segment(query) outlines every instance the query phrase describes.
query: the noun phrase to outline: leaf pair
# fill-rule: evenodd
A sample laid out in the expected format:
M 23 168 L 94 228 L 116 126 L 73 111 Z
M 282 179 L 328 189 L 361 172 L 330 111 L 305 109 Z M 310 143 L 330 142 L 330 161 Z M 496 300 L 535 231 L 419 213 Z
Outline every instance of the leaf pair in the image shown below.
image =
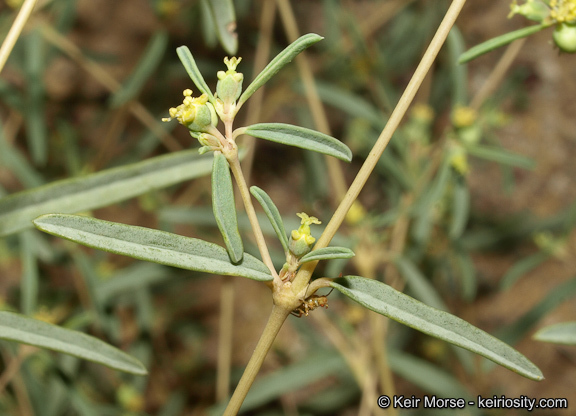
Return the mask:
M 263 85 L 284 66 L 305 49 L 324 38 L 316 34 L 308 34 L 301 37 L 291 44 L 275 57 L 243 92 L 238 101 L 238 108 Z M 208 95 L 210 102 L 215 105 L 215 98 L 200 72 L 194 59 L 188 47 L 182 46 L 177 49 L 177 53 L 182 63 L 190 77 L 200 92 Z
M 285 253 L 289 251 L 289 243 L 283 222 L 278 209 L 266 192 L 256 186 L 252 186 L 249 190 L 261 205 L 281 243 Z M 326 247 L 320 249 L 311 251 L 300 259 L 300 263 L 341 258 L 350 258 L 355 255 L 353 251 L 345 247 Z

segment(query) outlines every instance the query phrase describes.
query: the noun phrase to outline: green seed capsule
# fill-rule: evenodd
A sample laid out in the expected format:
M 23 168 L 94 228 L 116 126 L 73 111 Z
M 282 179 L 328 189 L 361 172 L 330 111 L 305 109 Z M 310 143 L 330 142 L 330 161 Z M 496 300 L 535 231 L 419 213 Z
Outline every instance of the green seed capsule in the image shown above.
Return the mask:
M 553 33 L 553 38 L 556 45 L 563 51 L 569 53 L 576 53 L 576 24 L 560 23 L 562 24 L 557 25 Z

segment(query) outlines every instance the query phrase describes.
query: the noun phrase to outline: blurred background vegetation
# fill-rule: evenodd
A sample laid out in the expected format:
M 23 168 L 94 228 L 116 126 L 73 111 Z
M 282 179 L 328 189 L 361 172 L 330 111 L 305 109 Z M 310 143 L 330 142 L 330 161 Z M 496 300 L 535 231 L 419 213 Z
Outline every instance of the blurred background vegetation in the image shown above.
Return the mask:
M 430 304 L 446 309 L 515 346 L 542 370 L 547 380 L 536 383 L 462 353 L 438 341 L 394 323 L 386 324 L 389 361 L 397 394 L 454 397 L 492 396 L 564 397 L 576 404 L 576 349 L 540 343 L 529 338 L 537 328 L 576 317 L 575 257 L 576 141 L 573 124 L 576 107 L 576 58 L 553 50 L 548 32 L 529 37 L 496 89 L 473 114 L 471 123 L 458 124 L 455 111 L 467 106 L 491 74 L 504 51 L 496 51 L 459 68 L 454 61 L 466 48 L 526 24 L 521 18 L 507 19 L 508 2 L 469 0 L 457 27 L 416 100 L 417 105 L 386 151 L 384 159 L 360 196 L 361 206 L 338 237 L 339 242 L 354 249 L 358 256 L 352 263 L 328 262 L 317 275 L 335 277 L 340 273 L 379 278 Z M 260 334 L 272 304 L 266 286 L 246 279 L 228 279 L 170 268 L 86 249 L 32 230 L 0 239 L 0 300 L 3 307 L 93 334 L 139 357 L 151 372 L 148 378 L 126 375 L 62 355 L 0 342 L 0 413 L 8 415 L 204 415 L 236 384 Z M 198 145 L 183 128 L 159 122 L 192 85 L 176 55 L 176 46 L 188 45 L 209 85 L 214 88 L 223 57 L 234 53 L 213 16 L 215 2 L 187 0 L 41 0 L 0 77 L 0 196 Z M 326 38 L 305 53 L 333 135 L 353 148 L 353 164 L 340 166 L 344 180 L 349 184 L 398 99 L 447 8 L 448 1 L 373 0 L 243 1 L 234 2 L 240 70 L 250 81 L 254 66 L 262 65 L 289 43 L 289 11 L 293 12 L 300 33 L 315 32 Z M 246 405 L 248 415 L 369 415 L 380 384 L 362 372 L 379 358 L 365 347 L 376 337 L 370 313 L 331 294 L 329 310 L 314 311 L 308 319 L 289 318 Z M 289 230 L 297 227 L 296 212 L 304 211 L 327 222 L 337 203 L 334 173 L 320 155 L 258 141 L 252 167 L 252 183 L 266 190 L 281 210 Z M 161 229 L 220 243 L 210 207 L 210 181 L 207 176 L 91 212 L 97 218 Z M 321 130 L 307 99 L 309 91 L 296 64 L 285 67 L 237 118 L 236 127 L 255 122 L 287 122 Z M 0 5 L 0 30 L 3 39 L 14 19 L 17 0 Z M 231 380 L 222 384 L 222 349 L 230 351 Z M 272 254 L 281 268 L 281 248 L 270 234 Z M 469 409 L 469 414 L 526 414 L 522 411 L 485 412 Z M 222 306 L 233 306 L 232 315 L 222 315 Z M 485 147 L 466 147 L 481 140 Z M 422 409 L 401 414 L 426 414 Z M 232 287 L 234 298 L 222 287 Z

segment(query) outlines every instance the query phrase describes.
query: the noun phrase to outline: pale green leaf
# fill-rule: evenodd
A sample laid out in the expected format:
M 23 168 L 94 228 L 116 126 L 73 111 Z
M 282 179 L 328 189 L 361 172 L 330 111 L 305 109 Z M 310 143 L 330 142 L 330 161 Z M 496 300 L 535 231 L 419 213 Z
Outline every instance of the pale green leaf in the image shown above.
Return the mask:
M 338 140 L 328 135 L 307 128 L 281 123 L 262 123 L 249 126 L 240 130 L 244 134 L 278 143 L 289 145 L 329 155 L 348 162 L 352 160 L 352 152 L 347 146 Z
M 185 269 L 224 275 L 241 276 L 261 281 L 273 280 L 269 270 L 261 261 L 245 253 L 242 262 L 236 265 L 232 264 L 225 249 L 215 244 L 162 231 L 105 221 L 83 216 L 60 214 L 49 214 L 38 218 L 33 222 L 39 230 L 91 247 L 144 260 Z
M 452 205 L 452 212 L 449 231 L 449 236 L 452 240 L 456 240 L 461 237 L 465 229 L 469 217 L 470 205 L 470 192 L 467 184 L 463 181 L 458 181 L 454 186 L 453 190 Z
M 207 94 L 211 103 L 214 105 L 215 99 L 210 89 L 206 83 L 202 75 L 199 70 L 195 61 L 188 47 L 186 46 L 181 46 L 177 48 L 177 53 L 180 59 L 188 74 L 200 92 Z
M 536 33 L 550 26 L 550 24 L 539 24 L 520 29 L 494 38 L 473 47 L 464 53 L 459 58 L 458 63 L 461 64 L 468 62 L 480 56 L 493 50 L 506 45 L 516 40 Z
M 355 253 L 351 249 L 344 247 L 326 247 L 314 250 L 303 256 L 300 260 L 301 263 L 306 263 L 306 262 L 323 260 L 338 259 L 347 259 L 355 256 Z
M 60 352 L 105 365 L 111 368 L 138 375 L 144 375 L 148 372 L 139 361 L 118 349 L 98 339 L 88 335 L 14 313 L 2 311 L 0 315 L 0 338 Z
M 220 152 L 215 152 L 212 175 L 212 202 L 214 215 L 219 229 L 224 240 L 227 250 L 233 263 L 237 263 L 242 260 L 243 250 L 243 243 L 238 228 L 238 224 L 233 189 L 232 180 L 228 163 L 224 155 Z
M 285 252 L 289 252 L 288 244 L 288 240 L 283 222 L 278 209 L 269 196 L 265 191 L 255 186 L 251 186 L 250 192 L 261 205 L 281 243 Z
M 460 381 L 451 373 L 435 364 L 423 359 L 407 353 L 391 349 L 388 353 L 388 361 L 393 372 L 427 392 L 444 397 L 460 397 L 468 399 L 471 398 L 469 393 Z
M 474 145 L 472 146 L 466 146 L 466 151 L 471 155 L 484 159 L 503 164 L 522 168 L 530 170 L 535 168 L 535 162 L 531 159 L 527 157 L 512 153 L 502 148 L 488 146 Z
M 211 7 L 212 14 L 216 28 L 218 38 L 222 46 L 227 53 L 234 55 L 237 53 L 238 43 L 236 29 L 236 19 L 234 5 L 232 0 L 211 0 L 207 3 Z
M 196 150 L 190 150 L 157 157 L 141 162 L 107 170 L 81 177 L 58 181 L 0 199 L 0 236 L 9 234 L 33 227 L 32 220 L 40 215 L 53 212 L 66 213 L 75 213 L 93 209 L 116 203 L 151 191 L 208 174 L 212 167 L 212 157 L 208 155 L 199 156 Z
M 528 256 L 523 258 L 509 268 L 501 279 L 499 285 L 502 290 L 506 290 L 512 287 L 516 282 L 519 279 L 523 276 L 536 268 L 550 258 L 550 254 L 544 251 Z
M 567 345 L 576 345 L 576 321 L 571 321 L 548 326 L 541 329 L 534 334 L 533 338 L 540 341 L 548 342 Z
M 238 104 L 240 106 L 274 75 L 283 67 L 294 59 L 297 55 L 310 46 L 323 39 L 320 35 L 310 33 L 302 36 L 288 46 L 274 58 L 252 82 L 245 90 L 239 99 Z
M 448 313 L 426 305 L 402 293 L 379 281 L 356 276 L 347 276 L 333 281 L 331 286 L 367 308 L 427 334 L 469 350 L 485 357 L 525 377 L 535 380 L 542 380 L 543 376 L 540 370 L 524 356 L 510 346 L 459 318 Z
M 537 304 L 533 306 L 519 318 L 512 323 L 500 328 L 497 333 L 498 337 L 510 344 L 515 344 L 525 337 L 528 332 L 532 330 L 537 323 L 564 302 L 576 296 L 576 276 L 575 276 L 559 284 L 545 294 L 542 294 L 540 299 Z

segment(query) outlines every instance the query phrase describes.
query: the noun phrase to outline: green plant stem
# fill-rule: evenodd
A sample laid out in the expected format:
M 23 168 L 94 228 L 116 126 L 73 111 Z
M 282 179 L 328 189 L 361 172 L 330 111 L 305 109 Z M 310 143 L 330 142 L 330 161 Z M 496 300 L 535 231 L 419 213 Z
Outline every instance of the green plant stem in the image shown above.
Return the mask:
M 220 295 L 220 307 L 219 328 L 218 351 L 217 372 L 216 389 L 216 401 L 222 401 L 229 395 L 230 377 L 234 314 L 234 278 L 230 276 L 222 276 L 222 283 Z
M 247 184 L 243 175 L 238 156 L 236 151 L 233 155 L 227 154 L 226 155 L 240 192 L 245 209 L 253 230 L 257 245 L 263 261 L 269 269 L 275 281 L 279 284 L 281 283 L 271 258 L 261 229 L 257 217 L 254 207 L 251 200 L 251 196 Z
M 259 371 L 264 360 L 284 322 L 291 311 L 274 305 L 265 328 L 246 368 L 234 393 L 222 416 L 233 416 L 238 413 L 243 402 Z
M 435 59 L 466 0 L 453 0 L 447 12 L 415 72 L 386 125 L 342 201 L 335 212 L 313 249 L 327 247 L 344 220 L 347 213 L 361 191 L 402 119 Z M 293 282 L 292 289 L 294 293 L 298 293 L 307 285 L 318 262 L 308 262 L 302 267 Z

